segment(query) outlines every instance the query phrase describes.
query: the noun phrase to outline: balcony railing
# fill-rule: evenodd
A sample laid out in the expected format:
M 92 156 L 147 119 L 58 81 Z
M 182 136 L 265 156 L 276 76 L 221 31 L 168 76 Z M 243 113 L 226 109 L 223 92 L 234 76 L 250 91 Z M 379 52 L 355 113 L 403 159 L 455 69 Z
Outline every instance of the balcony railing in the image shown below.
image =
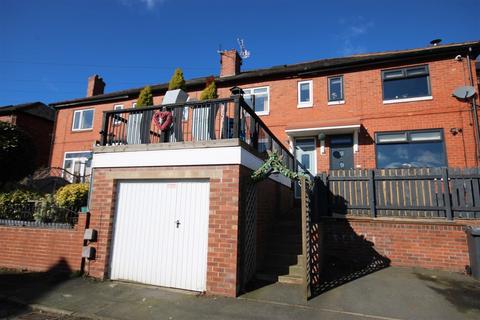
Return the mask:
M 283 156 L 284 163 L 291 169 L 295 169 L 293 156 L 273 134 L 269 129 L 244 100 L 241 96 L 232 96 L 231 98 L 200 101 L 149 107 L 104 111 L 100 145 L 105 146 L 185 142 L 206 141 L 228 139 L 238 139 L 249 146 L 256 153 L 262 157 L 267 156 L 267 150 L 276 151 Z M 167 114 L 163 112 L 169 112 L 172 116 L 172 124 L 162 131 L 157 124 L 163 125 L 161 118 Z

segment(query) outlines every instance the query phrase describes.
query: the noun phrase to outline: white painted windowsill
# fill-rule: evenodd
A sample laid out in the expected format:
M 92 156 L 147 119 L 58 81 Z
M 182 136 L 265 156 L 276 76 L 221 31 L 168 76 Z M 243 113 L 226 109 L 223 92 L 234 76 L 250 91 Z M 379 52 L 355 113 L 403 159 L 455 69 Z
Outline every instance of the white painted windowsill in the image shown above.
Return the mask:
M 345 104 L 345 100 L 340 100 L 338 101 L 332 101 L 328 102 L 328 105 L 338 105 Z
M 299 104 L 298 103 L 297 108 L 309 108 L 313 107 L 313 103 L 306 103 L 304 104 Z
M 418 101 L 433 100 L 433 97 L 431 96 L 425 96 L 423 97 L 406 98 L 402 99 L 385 100 L 384 99 L 383 104 L 391 104 L 398 103 L 413 102 Z

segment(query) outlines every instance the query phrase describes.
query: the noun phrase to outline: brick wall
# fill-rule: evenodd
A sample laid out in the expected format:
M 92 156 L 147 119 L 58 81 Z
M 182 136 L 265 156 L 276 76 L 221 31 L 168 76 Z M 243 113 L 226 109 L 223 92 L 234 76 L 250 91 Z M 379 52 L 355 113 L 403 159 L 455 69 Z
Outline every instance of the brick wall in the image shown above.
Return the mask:
M 314 121 L 336 121 L 349 118 L 358 118 L 363 125 L 359 139 L 359 152 L 354 155 L 354 166 L 364 168 L 375 168 L 375 152 L 374 137 L 376 132 L 390 131 L 394 130 L 443 129 L 445 136 L 445 146 L 449 167 L 469 167 L 476 166 L 473 127 L 469 112 L 469 105 L 452 97 L 452 92 L 459 86 L 470 84 L 465 60 L 457 62 L 452 58 L 431 61 L 421 60 L 400 64 L 387 64 L 380 67 L 347 70 L 342 73 L 344 80 L 345 103 L 340 105 L 328 105 L 327 92 L 327 78 L 337 74 L 329 73 L 307 78 L 270 79 L 256 82 L 239 82 L 234 84 L 246 88 L 265 86 L 270 86 L 269 114 L 260 117 L 285 146 L 288 146 L 288 137 L 285 132 L 286 127 L 293 124 L 298 125 Z M 59 110 L 52 161 L 52 166 L 62 166 L 65 151 L 74 151 L 91 150 L 94 142 L 99 139 L 99 133 L 101 129 L 102 111 L 111 110 L 115 104 L 124 104 L 124 108 L 130 108 L 135 99 L 121 102 L 89 105 Z M 389 104 L 383 104 L 382 93 L 381 69 L 428 64 L 431 82 L 432 100 Z M 71 132 L 73 111 L 86 108 L 96 108 L 94 126 L 91 131 Z M 304 80 L 313 80 L 313 107 L 297 108 L 297 83 Z M 326 153 L 322 155 L 317 147 L 317 171 L 323 171 L 329 169 L 329 142 L 327 138 L 326 145 Z M 223 87 L 219 85 L 219 97 L 229 97 L 231 84 Z M 462 132 L 456 135 L 450 133 L 450 128 L 462 128 Z M 162 94 L 154 96 L 155 105 L 162 102 Z M 199 98 L 199 90 L 188 93 L 193 98 Z
M 111 249 L 113 218 L 114 220 L 116 197 L 116 180 L 120 178 L 125 179 L 168 179 L 210 177 L 210 201 L 207 270 L 207 293 L 226 296 L 237 296 L 237 263 L 239 192 L 239 165 L 228 165 L 224 166 L 169 167 L 168 167 L 128 168 L 104 169 L 95 169 L 93 191 L 91 202 L 91 220 L 90 227 L 98 230 L 98 242 L 93 244 L 97 250 L 96 259 L 90 263 L 89 275 L 99 278 L 108 278 L 110 253 Z
M 80 214 L 78 222 L 73 229 L 62 229 L 31 227 L 9 226 L 0 226 L 0 241 L 3 247 L 0 259 L 0 267 L 36 271 L 48 271 L 53 269 L 61 271 L 76 271 L 81 269 L 81 253 L 83 245 L 83 237 L 86 220 L 86 214 Z
M 409 221 L 354 218 L 350 219 L 322 219 L 324 238 L 324 254 L 344 263 L 359 263 L 382 255 L 390 260 L 391 266 L 418 267 L 458 272 L 465 272 L 465 267 L 469 264 L 469 260 L 465 230 L 467 224 L 479 222 L 457 221 L 453 222 L 437 221 Z

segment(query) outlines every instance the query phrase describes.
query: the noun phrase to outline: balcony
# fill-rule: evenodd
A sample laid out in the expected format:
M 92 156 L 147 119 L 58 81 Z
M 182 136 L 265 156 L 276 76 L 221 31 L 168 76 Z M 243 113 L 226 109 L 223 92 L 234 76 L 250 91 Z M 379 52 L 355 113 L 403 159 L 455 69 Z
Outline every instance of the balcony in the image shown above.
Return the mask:
M 99 146 L 96 148 L 97 152 L 108 152 L 146 150 L 158 150 L 192 148 L 205 148 L 235 144 L 241 146 L 260 158 L 265 160 L 268 151 L 275 151 L 283 156 L 283 162 L 289 169 L 294 170 L 294 157 L 273 134 L 241 96 L 236 95 L 231 98 L 189 102 L 180 104 L 160 105 L 150 107 L 105 111 L 103 115 L 103 122 Z M 171 121 L 171 126 L 167 123 Z

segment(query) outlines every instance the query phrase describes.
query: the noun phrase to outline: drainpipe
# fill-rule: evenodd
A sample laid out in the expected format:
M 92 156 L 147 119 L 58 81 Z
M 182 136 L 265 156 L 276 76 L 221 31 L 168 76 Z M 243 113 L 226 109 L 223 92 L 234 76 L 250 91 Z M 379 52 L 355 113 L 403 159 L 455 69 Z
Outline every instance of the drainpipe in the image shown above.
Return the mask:
M 476 161 L 477 165 L 478 165 L 480 158 L 480 130 L 479 125 L 477 108 L 476 101 L 476 96 L 472 96 L 472 111 L 474 123 L 475 142 L 476 150 Z M 471 70 L 470 52 L 471 54 L 473 48 L 469 47 L 469 51 L 467 55 L 467 66 L 469 70 L 470 81 L 470 85 L 475 88 L 473 77 L 472 68 Z

